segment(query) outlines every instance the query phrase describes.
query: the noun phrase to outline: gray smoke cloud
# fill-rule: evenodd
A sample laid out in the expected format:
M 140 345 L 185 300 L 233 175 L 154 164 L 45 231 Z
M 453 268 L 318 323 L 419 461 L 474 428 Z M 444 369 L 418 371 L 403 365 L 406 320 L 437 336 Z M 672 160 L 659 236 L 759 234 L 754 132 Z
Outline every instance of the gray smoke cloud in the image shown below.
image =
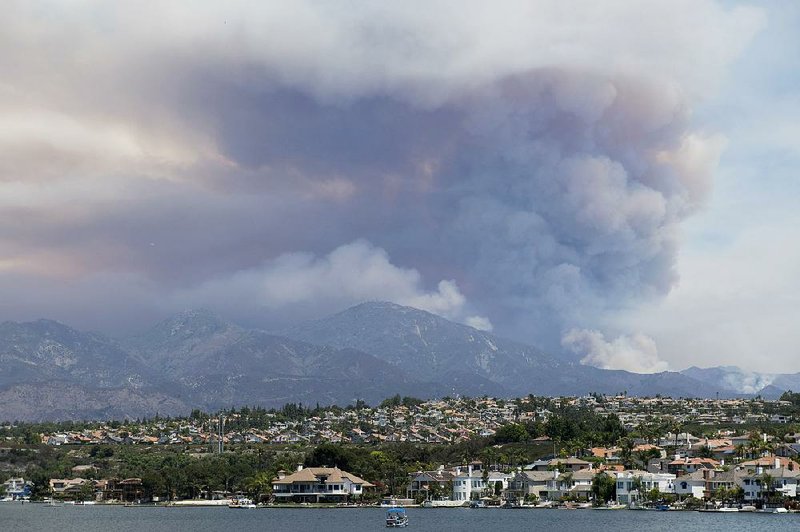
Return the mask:
M 0 89 L 0 240 L 0 286 L 10 294 L 0 305 L 1 318 L 17 319 L 45 314 L 83 325 L 122 329 L 190 304 L 222 309 L 240 321 L 278 327 L 282 320 L 307 318 L 365 299 L 391 299 L 558 350 L 567 328 L 591 328 L 599 314 L 663 296 L 675 285 L 680 223 L 704 204 L 724 139 L 699 129 L 691 118 L 692 105 L 713 91 L 729 64 L 764 22 L 759 11 L 745 7 L 727 9 L 715 2 L 573 4 L 541 1 L 498 4 L 433 2 L 416 5 L 363 5 L 353 9 L 317 2 L 271 2 L 261 7 L 235 3 L 199 8 L 176 4 L 49 3 L 48 16 L 25 3 L 14 3 L 0 25 L 0 67 L 8 74 Z M 113 300 L 117 324 L 95 317 Z

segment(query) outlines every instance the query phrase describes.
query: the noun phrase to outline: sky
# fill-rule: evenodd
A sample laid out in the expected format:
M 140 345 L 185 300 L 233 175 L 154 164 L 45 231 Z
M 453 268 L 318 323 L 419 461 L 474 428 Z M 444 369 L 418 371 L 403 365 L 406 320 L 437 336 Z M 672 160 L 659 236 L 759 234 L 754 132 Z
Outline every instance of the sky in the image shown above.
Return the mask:
M 596 366 L 647 372 L 726 364 L 770 372 L 800 372 L 799 233 L 800 91 L 800 6 L 795 2 L 665 1 L 337 2 L 84 2 L 9 2 L 0 21 L 0 297 L 0 320 L 52 319 L 113 335 L 129 334 L 184 309 L 205 307 L 241 324 L 274 331 L 301 320 L 318 318 L 364 301 L 386 300 L 423 309 Z

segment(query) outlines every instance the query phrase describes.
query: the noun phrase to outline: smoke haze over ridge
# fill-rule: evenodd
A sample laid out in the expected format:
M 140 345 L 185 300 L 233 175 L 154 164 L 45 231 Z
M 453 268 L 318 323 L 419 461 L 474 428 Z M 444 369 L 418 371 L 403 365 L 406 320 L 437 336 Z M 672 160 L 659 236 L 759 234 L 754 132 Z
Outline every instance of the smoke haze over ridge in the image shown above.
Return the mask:
M 0 26 L 0 66 L 7 75 L 0 87 L 0 292 L 0 319 L 22 319 L 46 316 L 109 331 L 127 330 L 188 306 L 210 307 L 244 323 L 270 328 L 332 312 L 367 299 L 385 299 L 414 306 L 559 351 L 568 331 L 589 335 L 608 324 L 598 317 L 663 299 L 677 285 L 682 224 L 707 203 L 726 137 L 692 118 L 694 108 L 714 96 L 732 64 L 767 22 L 762 10 L 713 2 L 564 3 L 545 2 L 365 4 L 353 9 L 317 2 L 230 3 L 199 7 L 187 4 L 13 3 Z M 610 347 L 641 331 L 607 330 Z M 666 368 L 655 354 L 655 363 L 628 368 Z M 585 349 L 575 356 L 594 361 Z

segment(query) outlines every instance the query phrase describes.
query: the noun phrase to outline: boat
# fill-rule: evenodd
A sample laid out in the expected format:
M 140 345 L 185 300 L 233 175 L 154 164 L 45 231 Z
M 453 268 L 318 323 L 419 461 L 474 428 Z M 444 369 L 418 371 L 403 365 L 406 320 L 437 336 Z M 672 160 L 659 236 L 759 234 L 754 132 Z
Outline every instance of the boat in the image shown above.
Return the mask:
M 384 508 L 403 507 L 413 506 L 415 502 L 413 499 L 391 498 L 383 498 L 380 503 L 380 507 Z
M 623 504 L 611 503 L 607 503 L 607 504 L 592 508 L 598 510 L 622 510 L 627 508 L 627 505 Z
M 408 518 L 404 508 L 400 507 L 394 508 L 388 508 L 386 515 L 386 527 L 408 527 Z
M 765 508 L 760 512 L 763 513 L 780 514 L 785 513 L 789 513 L 787 509 L 784 507 L 776 507 L 774 508 Z
M 468 506 L 469 501 L 463 500 L 465 501 L 452 500 L 445 498 L 440 499 L 431 499 L 425 500 L 422 504 L 423 507 L 428 508 L 446 508 L 461 507 Z
M 230 501 L 227 508 L 236 509 L 255 509 L 257 504 L 254 504 L 252 500 L 248 498 L 235 498 Z

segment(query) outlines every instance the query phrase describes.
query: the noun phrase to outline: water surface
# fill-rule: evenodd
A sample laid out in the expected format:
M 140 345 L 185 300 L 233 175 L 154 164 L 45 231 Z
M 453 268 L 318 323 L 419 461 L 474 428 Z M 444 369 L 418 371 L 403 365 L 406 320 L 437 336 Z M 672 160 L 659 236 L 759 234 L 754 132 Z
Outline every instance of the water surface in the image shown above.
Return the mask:
M 272 530 L 281 531 L 307 531 L 322 530 L 326 532 L 376 530 L 386 530 L 384 525 L 385 511 L 377 508 L 333 509 L 302 509 L 268 508 L 249 510 L 233 510 L 226 508 L 177 508 L 153 507 L 127 508 L 119 506 L 75 506 L 69 505 L 54 507 L 38 504 L 0 503 L 0 529 L 11 531 L 45 530 L 99 532 L 224 531 Z M 658 512 L 636 511 L 458 509 L 433 509 L 411 508 L 407 510 L 410 523 L 408 530 L 437 531 L 453 530 L 491 532 L 549 530 L 566 532 L 607 530 L 615 532 L 647 532 L 671 530 L 675 532 L 740 531 L 762 532 L 800 530 L 800 514 L 721 514 L 690 512 Z

